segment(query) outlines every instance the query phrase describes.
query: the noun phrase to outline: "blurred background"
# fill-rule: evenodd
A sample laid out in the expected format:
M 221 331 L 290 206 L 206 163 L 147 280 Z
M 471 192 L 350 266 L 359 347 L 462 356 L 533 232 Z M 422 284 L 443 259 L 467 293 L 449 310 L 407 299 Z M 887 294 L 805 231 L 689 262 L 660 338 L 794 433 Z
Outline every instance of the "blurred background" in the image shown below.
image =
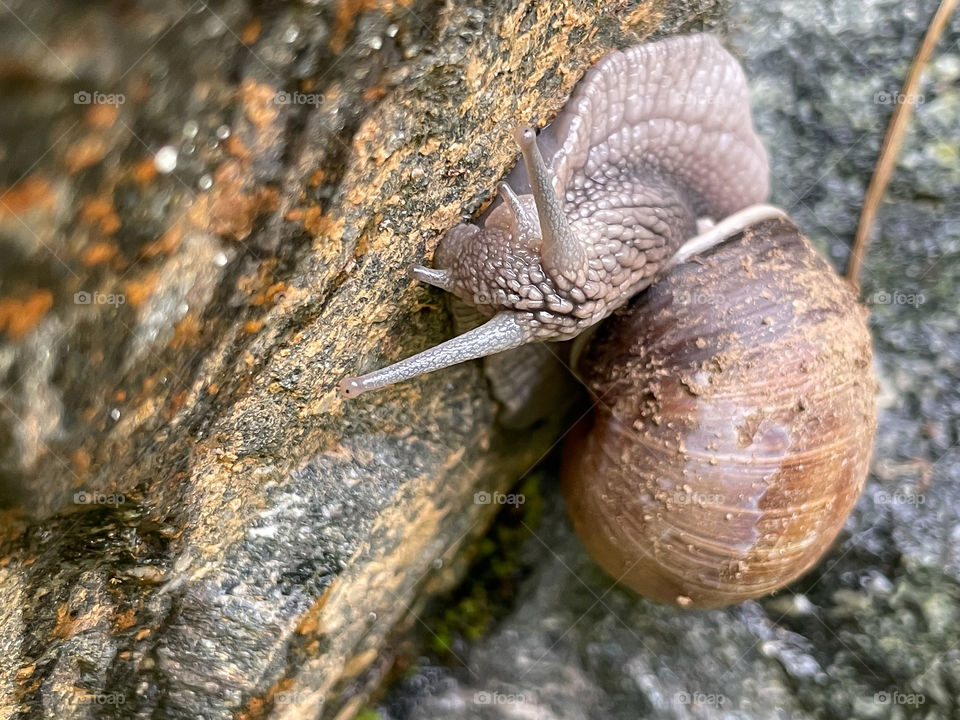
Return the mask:
M 0 479 L 3 505 L 0 574 L 0 717 L 315 718 L 951 718 L 960 716 L 960 312 L 960 18 L 952 18 L 912 98 L 900 86 L 938 3 L 877 0 L 587 3 L 281 2 L 0 2 Z M 869 180 L 894 106 L 913 101 L 916 110 L 879 214 L 860 281 L 874 339 L 879 425 L 868 485 L 833 549 L 811 573 L 770 598 L 710 612 L 659 607 L 612 583 L 574 537 L 559 492 L 561 417 L 520 436 L 502 431 L 479 367 L 451 369 L 347 406 L 335 394 L 338 379 L 434 344 L 452 333 L 440 293 L 408 282 L 402 269 L 429 256 L 442 232 L 484 204 L 515 158 L 507 133 L 519 118 L 547 123 L 593 58 L 644 38 L 710 28 L 743 63 L 752 89 L 755 124 L 772 157 L 773 196 L 839 271 L 845 267 Z M 498 509 L 476 493 L 511 492 L 524 500 Z

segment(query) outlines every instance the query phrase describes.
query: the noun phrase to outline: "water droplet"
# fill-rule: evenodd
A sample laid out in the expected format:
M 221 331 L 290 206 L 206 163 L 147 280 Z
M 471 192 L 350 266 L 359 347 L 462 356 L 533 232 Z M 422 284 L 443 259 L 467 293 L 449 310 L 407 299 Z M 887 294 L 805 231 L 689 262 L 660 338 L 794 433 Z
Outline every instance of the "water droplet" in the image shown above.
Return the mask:
M 169 174 L 176 168 L 178 157 L 178 150 L 170 144 L 159 149 L 155 155 L 154 161 L 157 171 L 162 174 Z
M 217 137 L 221 140 L 225 140 L 230 137 L 231 131 L 230 127 L 224 124 L 219 126 L 216 130 Z
M 214 15 L 213 17 L 209 18 L 204 25 L 204 31 L 208 37 L 216 37 L 223 33 L 226 27 L 220 18 Z

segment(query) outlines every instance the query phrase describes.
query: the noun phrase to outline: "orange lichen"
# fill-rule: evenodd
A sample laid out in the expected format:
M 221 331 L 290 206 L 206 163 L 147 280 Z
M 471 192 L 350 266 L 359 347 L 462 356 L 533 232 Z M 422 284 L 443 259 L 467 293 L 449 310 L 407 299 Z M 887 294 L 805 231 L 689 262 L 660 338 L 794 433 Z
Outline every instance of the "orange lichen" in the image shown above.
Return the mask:
M 336 578 L 312 606 L 303 614 L 297 627 L 296 632 L 302 635 L 311 635 L 321 631 L 321 624 L 320 620 L 324 607 L 335 589 L 340 585 Z
M 255 293 L 250 300 L 250 304 L 255 307 L 276 304 L 280 302 L 287 291 L 287 285 L 282 282 L 275 282 L 260 292 Z
M 18 340 L 35 327 L 38 322 L 45 316 L 53 303 L 53 297 L 52 292 L 46 289 L 39 289 L 25 298 L 8 298 L 0 299 L 0 331 L 5 331 L 11 339 Z
M 129 609 L 124 612 L 116 616 L 114 626 L 117 631 L 121 631 L 134 625 L 136 618 L 132 609 Z
M 368 88 L 363 95 L 364 99 L 370 101 L 377 100 L 384 97 L 387 91 L 383 85 L 378 85 Z
M 275 122 L 279 114 L 279 108 L 275 101 L 277 89 L 267 84 L 258 83 L 252 79 L 248 78 L 243 81 L 241 89 L 241 100 L 246 116 L 258 129 L 262 129 Z
M 202 321 L 198 317 L 193 314 L 187 314 L 177 323 L 174 330 L 174 334 L 169 344 L 170 347 L 174 349 L 195 345 L 200 338 L 203 325 Z
M 87 267 L 91 267 L 99 264 L 108 262 L 117 256 L 118 251 L 116 246 L 108 242 L 97 242 L 87 247 L 83 252 L 81 256 L 81 262 Z
M 464 78 L 467 88 L 473 91 L 480 87 L 482 79 L 487 74 L 488 69 L 486 64 L 477 58 L 469 62 L 466 67 L 464 73 Z
M 18 216 L 33 211 L 41 210 L 50 211 L 55 208 L 55 196 L 50 182 L 41 176 L 31 175 L 5 190 L 0 190 L 0 219 L 12 216 Z
M 249 700 L 247 706 L 247 710 L 241 710 L 237 716 L 238 720 L 258 720 L 264 716 L 266 707 L 264 699 L 255 697 Z
M 227 152 L 235 157 L 245 158 L 250 155 L 250 151 L 237 135 L 234 134 L 229 137 L 226 142 L 226 148 Z
M 324 182 L 325 178 L 325 172 L 322 168 L 318 168 L 311 174 L 308 181 L 308 185 L 311 187 L 318 187 Z
M 369 249 L 369 241 L 367 235 L 361 235 L 358 239 L 352 255 L 358 259 L 367 253 Z
M 85 111 L 84 118 L 85 122 L 92 127 L 98 129 L 106 129 L 112 127 L 116 121 L 119 112 L 119 108 L 116 104 L 99 103 L 88 105 Z
M 334 53 L 340 53 L 345 47 L 346 39 L 354 27 L 356 16 L 364 11 L 372 9 L 377 6 L 376 0 L 338 0 L 334 28 L 328 43 L 330 50 Z
M 320 206 L 313 206 L 306 209 L 304 213 L 303 224 L 305 229 L 312 235 L 316 236 L 324 234 L 329 229 L 330 223 L 330 217 L 323 214 Z
M 142 186 L 149 184 L 157 175 L 156 166 L 153 157 L 143 159 L 136 163 L 133 169 L 132 176 L 135 182 Z
M 211 190 L 199 197 L 189 211 L 189 219 L 197 227 L 215 234 L 241 240 L 247 237 L 252 231 L 255 219 L 262 213 L 274 210 L 280 201 L 276 188 L 260 187 L 253 192 L 245 192 L 245 182 L 248 175 L 242 163 L 232 160 L 226 162 L 216 171 L 214 184 Z
M 78 448 L 71 456 L 72 464 L 78 474 L 84 474 L 89 470 L 92 461 L 89 453 L 84 448 Z
M 57 619 L 54 627 L 51 631 L 51 636 L 63 639 L 69 638 L 76 621 L 74 617 L 72 616 L 66 603 L 62 603 L 57 609 Z
M 143 258 L 151 258 L 161 255 L 168 255 L 174 252 L 182 243 L 184 231 L 181 223 L 175 224 L 165 233 L 160 238 L 143 248 L 140 254 Z
M 110 148 L 103 138 L 91 135 L 80 139 L 68 148 L 64 157 L 64 163 L 69 173 L 74 173 L 98 163 L 105 157 Z
M 147 299 L 152 293 L 157 283 L 158 277 L 154 271 L 141 278 L 124 282 L 124 291 L 126 303 L 135 309 L 141 307 Z
M 169 419 L 173 418 L 178 411 L 183 407 L 187 396 L 187 391 L 184 390 L 173 394 L 170 398 L 169 405 L 165 412 L 165 416 Z
M 84 631 L 96 626 L 108 616 L 108 610 L 106 606 L 96 605 L 83 614 L 79 614 L 70 609 L 68 603 L 62 603 L 57 610 L 57 621 L 50 633 L 51 636 L 60 639 L 68 639 Z
M 259 38 L 262 28 L 262 20 L 258 17 L 254 17 L 249 20 L 242 30 L 241 35 L 242 42 L 247 45 L 253 44 Z
M 99 197 L 90 197 L 85 200 L 80 210 L 80 220 L 90 225 L 97 225 L 105 234 L 112 234 L 120 228 L 121 222 L 109 200 Z
M 622 29 L 627 30 L 632 30 L 638 34 L 638 39 L 647 37 L 663 22 L 664 16 L 663 12 L 658 9 L 654 6 L 649 4 L 642 4 L 627 14 L 620 23 Z

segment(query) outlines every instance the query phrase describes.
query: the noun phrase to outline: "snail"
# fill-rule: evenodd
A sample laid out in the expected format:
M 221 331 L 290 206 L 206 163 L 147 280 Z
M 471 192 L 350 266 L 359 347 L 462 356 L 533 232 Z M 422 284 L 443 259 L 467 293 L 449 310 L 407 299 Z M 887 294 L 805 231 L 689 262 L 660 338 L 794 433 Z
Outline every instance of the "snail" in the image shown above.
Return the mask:
M 499 197 L 476 224 L 461 224 L 449 231 L 438 246 L 433 267 L 412 266 L 411 277 L 446 290 L 483 322 L 465 333 L 383 369 L 341 381 L 346 398 L 474 358 L 500 359 L 500 400 L 515 408 L 536 385 L 531 367 L 551 355 L 542 341 L 572 341 L 575 370 L 597 404 L 591 426 L 566 448 L 563 487 L 574 529 L 596 561 L 619 581 L 653 600 L 689 607 L 720 606 L 771 592 L 809 569 L 831 544 L 862 489 L 868 466 L 874 428 L 872 363 L 865 314 L 850 291 L 780 209 L 764 204 L 769 190 L 768 158 L 751 122 L 748 87 L 740 66 L 712 35 L 695 33 L 608 53 L 588 72 L 556 119 L 538 134 L 524 126 L 514 133 L 523 160 L 499 187 Z
M 604 318 L 647 285 L 684 241 L 695 235 L 699 218 L 724 218 L 766 198 L 769 182 L 766 152 L 752 128 L 747 87 L 740 67 L 710 34 L 672 38 L 606 55 L 591 69 L 554 122 L 537 135 L 527 126 L 514 133 L 523 160 L 499 187 L 499 200 L 490 207 L 481 227 L 471 224 L 456 225 L 439 243 L 432 268 L 413 265 L 411 277 L 448 291 L 489 319 L 479 327 L 392 366 L 340 383 L 343 394 L 349 397 L 457 363 L 491 355 L 539 340 L 568 341 Z M 541 146 L 548 151 L 549 165 L 541 153 Z

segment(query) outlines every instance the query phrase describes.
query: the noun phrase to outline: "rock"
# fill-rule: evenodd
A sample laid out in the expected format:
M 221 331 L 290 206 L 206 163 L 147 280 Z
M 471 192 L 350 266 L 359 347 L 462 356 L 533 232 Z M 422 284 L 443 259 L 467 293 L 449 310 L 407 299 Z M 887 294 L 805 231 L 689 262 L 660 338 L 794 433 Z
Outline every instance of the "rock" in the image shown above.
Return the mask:
M 957 540 L 960 523 L 960 461 L 956 432 L 960 408 L 960 350 L 955 289 L 960 281 L 960 185 L 956 156 L 960 24 L 954 16 L 921 86 L 922 99 L 880 214 L 862 278 L 863 295 L 871 311 L 879 389 L 879 426 L 869 484 L 834 548 L 813 572 L 773 597 L 719 611 L 691 612 L 658 606 L 616 586 L 586 555 L 565 517 L 555 470 L 549 465 L 543 484 L 543 522 L 523 544 L 511 608 L 500 612 L 482 639 L 452 639 L 457 655 L 424 654 L 376 706 L 380 717 L 395 720 L 499 718 L 746 718 L 786 720 L 868 718 L 956 718 L 960 661 L 954 629 L 960 616 L 960 565 Z M 906 69 L 938 4 L 930 0 L 904 7 L 886 0 L 770 3 L 749 0 L 733 4 L 727 34 L 752 83 L 756 123 L 771 152 L 774 202 L 785 207 L 837 268 L 844 268 L 866 188 Z M 469 571 L 468 578 L 485 577 L 482 563 Z M 424 614 L 424 624 L 433 630 L 439 621 Z M 488 592 L 488 602 L 495 607 L 501 598 Z
M 0 36 L 0 197 L 0 378 L 0 499 L 3 505 L 0 624 L 2 717 L 351 718 L 382 679 L 384 645 L 392 629 L 414 622 L 426 599 L 448 588 L 466 567 L 458 551 L 482 534 L 497 507 L 474 500 L 478 491 L 506 490 L 559 436 L 560 417 L 520 436 L 502 431 L 478 363 L 455 368 L 346 404 L 335 391 L 338 380 L 435 344 L 451 333 L 440 293 L 405 279 L 404 267 L 429 257 L 442 233 L 492 198 L 495 183 L 517 159 L 509 133 L 519 121 L 542 124 L 556 112 L 587 65 L 613 47 L 690 25 L 703 12 L 702 3 L 668 0 L 598 9 L 566 1 L 543 5 L 316 2 L 195 4 L 33 3 L 10 0 Z

